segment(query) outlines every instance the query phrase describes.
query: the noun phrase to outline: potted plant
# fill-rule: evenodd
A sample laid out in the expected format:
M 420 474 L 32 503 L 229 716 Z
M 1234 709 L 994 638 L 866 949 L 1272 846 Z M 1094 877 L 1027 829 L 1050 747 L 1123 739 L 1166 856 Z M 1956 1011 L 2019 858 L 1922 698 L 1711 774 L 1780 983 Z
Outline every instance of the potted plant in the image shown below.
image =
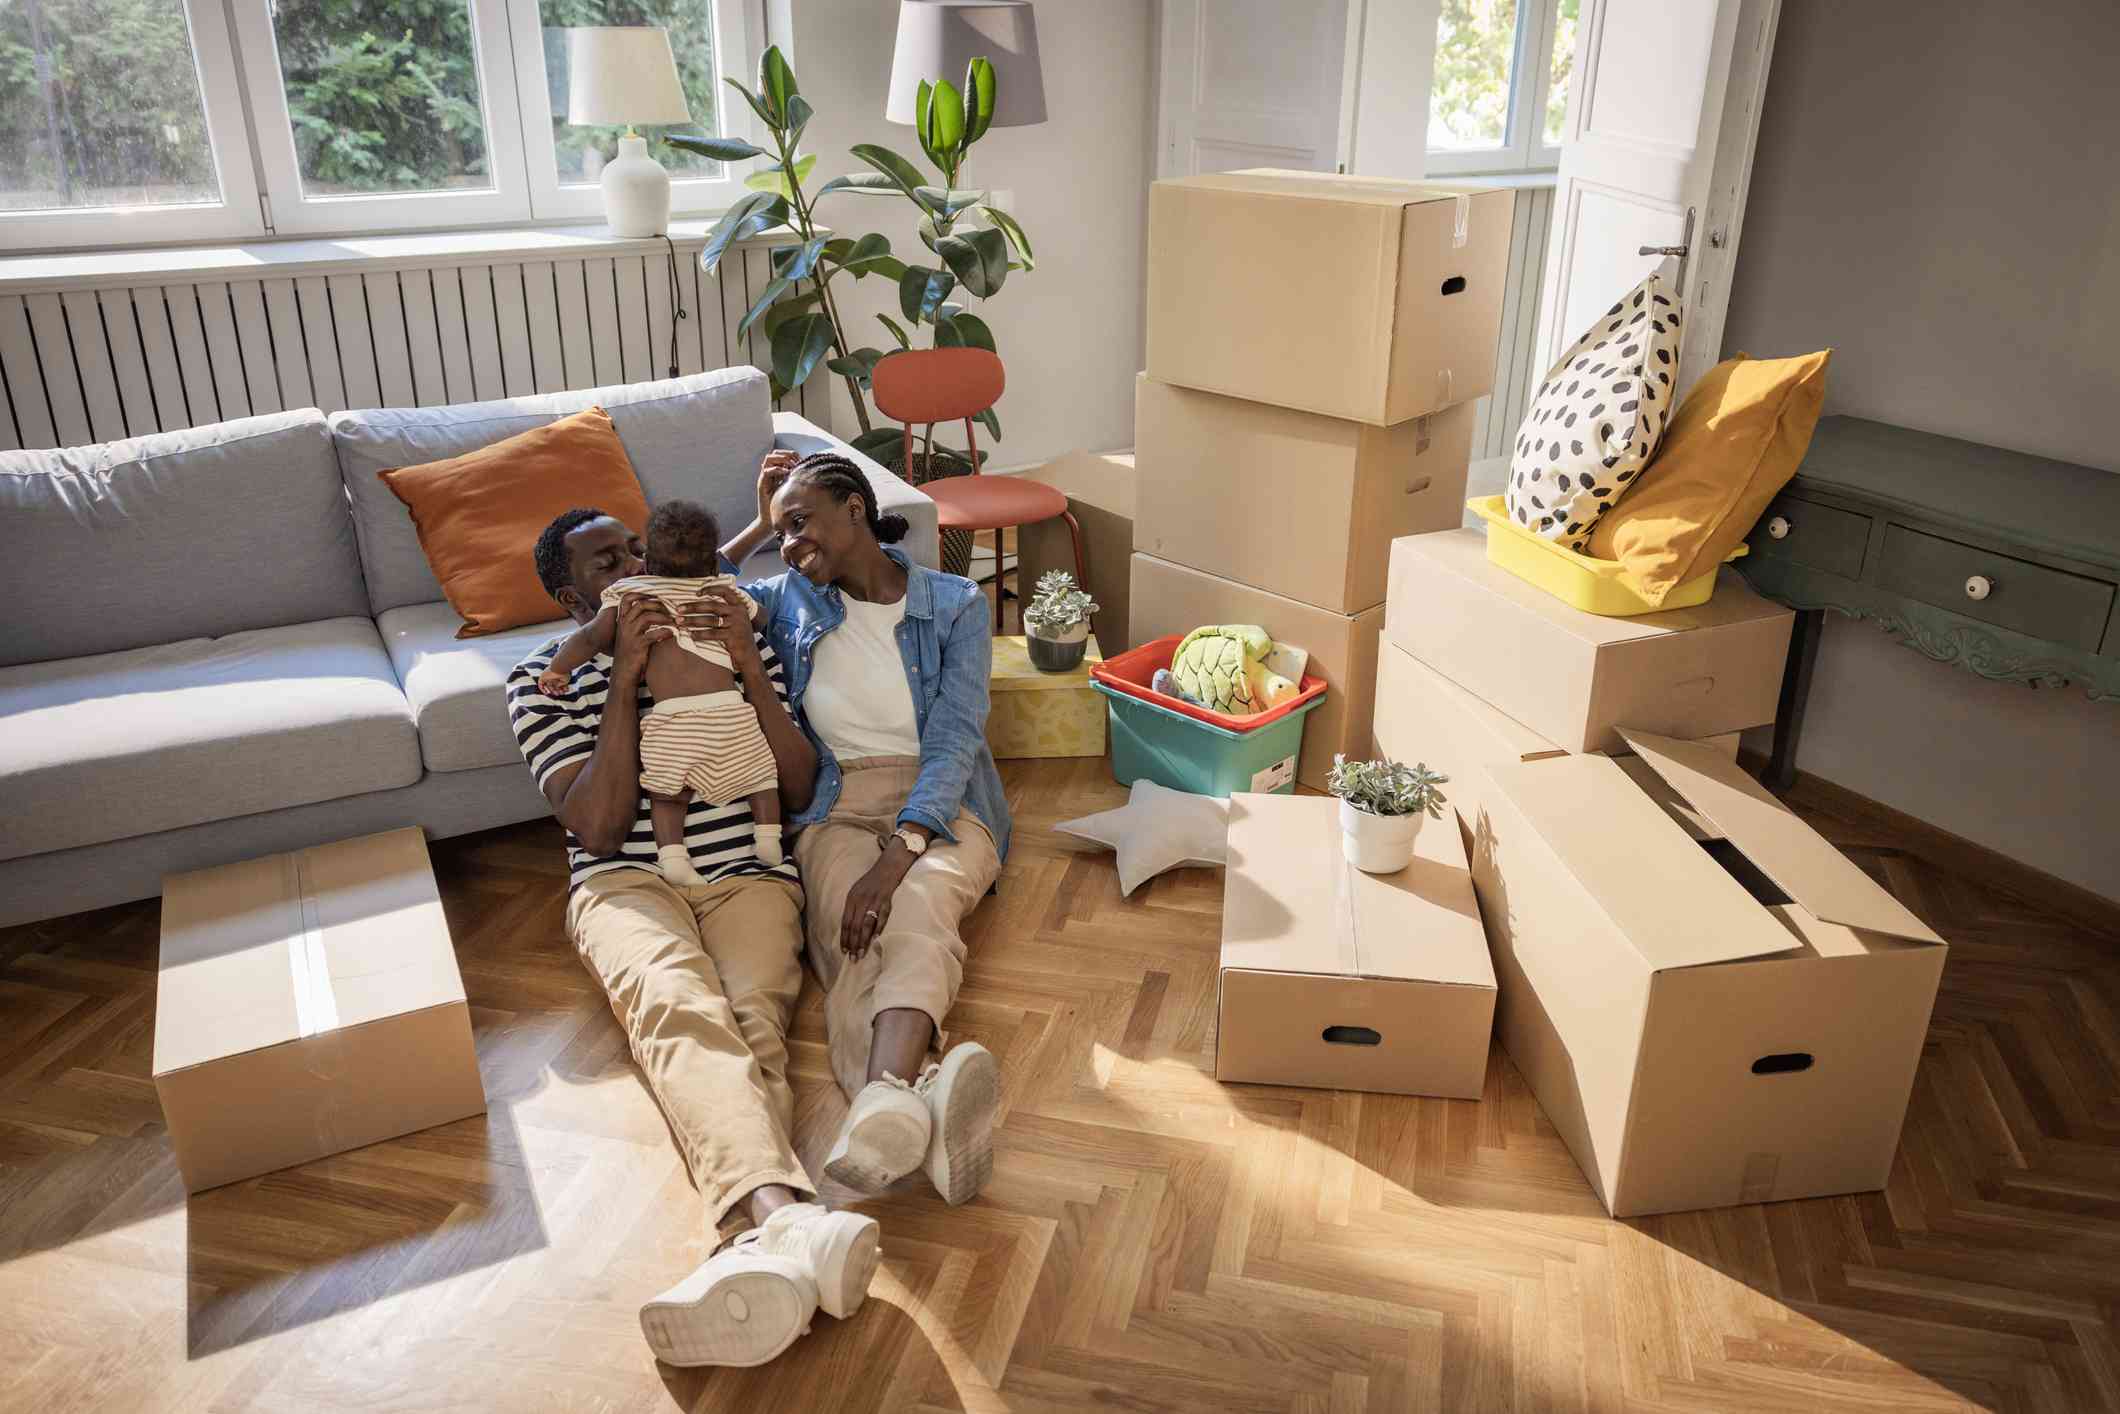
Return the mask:
M 1040 576 L 1035 592 L 1023 613 L 1028 653 L 1032 664 L 1042 671 L 1056 673 L 1072 671 L 1085 656 L 1090 615 L 1100 607 L 1077 583 L 1069 571 L 1054 569 Z
M 1450 779 L 1419 762 L 1410 767 L 1391 760 L 1350 761 L 1338 754 L 1328 776 L 1328 789 L 1340 800 L 1339 813 L 1344 857 L 1357 868 L 1370 873 L 1394 873 L 1409 864 L 1417 834 L 1425 817 L 1442 818 L 1447 799 L 1438 787 Z

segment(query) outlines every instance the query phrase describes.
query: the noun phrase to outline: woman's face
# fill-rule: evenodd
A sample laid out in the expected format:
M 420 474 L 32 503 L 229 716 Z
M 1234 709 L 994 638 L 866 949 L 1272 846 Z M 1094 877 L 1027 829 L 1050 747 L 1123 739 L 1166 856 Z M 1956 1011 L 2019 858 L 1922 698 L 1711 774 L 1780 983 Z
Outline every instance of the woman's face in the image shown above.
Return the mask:
M 838 503 L 819 488 L 803 480 L 792 480 L 779 491 L 773 501 L 773 527 L 782 536 L 781 557 L 788 566 L 820 587 L 836 581 L 859 536 L 866 534 L 865 508 L 858 494 Z

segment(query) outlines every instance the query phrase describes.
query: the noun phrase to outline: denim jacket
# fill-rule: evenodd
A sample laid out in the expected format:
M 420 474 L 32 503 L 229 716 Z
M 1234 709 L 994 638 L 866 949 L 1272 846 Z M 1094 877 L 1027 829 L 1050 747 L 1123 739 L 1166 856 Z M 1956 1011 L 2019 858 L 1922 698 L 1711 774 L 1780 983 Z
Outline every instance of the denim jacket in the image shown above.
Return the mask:
M 1002 859 L 1008 854 L 1011 822 L 1005 793 L 986 736 L 992 642 L 985 598 L 973 581 L 915 565 L 899 548 L 886 546 L 884 552 L 908 571 L 904 617 L 895 632 L 915 707 L 921 762 L 912 791 L 898 818 L 900 824 L 918 824 L 955 843 L 950 825 L 965 807 L 987 828 Z M 788 706 L 819 755 L 819 767 L 812 804 L 789 823 L 796 828 L 823 820 L 840 797 L 842 774 L 838 762 L 810 726 L 803 705 L 818 641 L 845 621 L 844 597 L 836 587 L 819 588 L 793 571 L 741 586 L 763 606 L 767 638 L 785 668 Z

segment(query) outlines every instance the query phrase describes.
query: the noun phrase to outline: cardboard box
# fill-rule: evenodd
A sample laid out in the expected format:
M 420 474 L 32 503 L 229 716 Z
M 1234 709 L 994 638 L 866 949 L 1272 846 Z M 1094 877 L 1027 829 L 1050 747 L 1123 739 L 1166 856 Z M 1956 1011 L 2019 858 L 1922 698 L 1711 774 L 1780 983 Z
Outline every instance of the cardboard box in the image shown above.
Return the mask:
M 1206 624 L 1258 624 L 1279 640 L 1309 650 L 1307 671 L 1325 678 L 1329 690 L 1306 718 L 1296 775 L 1299 782 L 1322 790 L 1336 751 L 1357 756 L 1368 752 L 1371 735 L 1370 707 L 1375 684 L 1375 662 L 1384 616 L 1382 604 L 1355 615 L 1337 613 L 1137 552 L 1132 559 L 1132 646 L 1170 634 L 1183 634 Z
M 1390 639 L 1449 679 L 1566 751 L 1623 751 L 1620 726 L 1686 739 L 1704 738 L 1773 722 L 1794 613 L 1757 595 L 1734 572 L 1724 569 L 1713 597 L 1702 606 L 1620 619 L 1583 613 L 1487 561 L 1482 532 L 1462 529 L 1400 539 L 1392 547 L 1386 632 Z
M 1105 644 L 1128 644 L 1130 560 L 1133 548 L 1136 494 L 1135 459 L 1132 451 L 1098 453 L 1074 452 L 1021 474 L 1053 486 L 1067 495 L 1083 537 L 1088 589 L 1101 608 L 1091 617 L 1094 633 Z M 1016 534 L 1019 554 L 1018 581 L 1027 594 L 1044 571 L 1057 568 L 1075 571 L 1073 548 L 1067 525 L 1058 519 L 1021 526 Z
M 1151 187 L 1147 263 L 1146 368 L 1151 377 L 1183 386 L 1386 426 L 1483 396 L 1492 390 L 1515 203 L 1512 191 L 1256 169 L 1160 181 Z
M 1427 821 L 1416 837 L 1414 861 L 1394 875 L 1369 875 L 1355 869 L 1342 857 L 1337 801 L 1315 797 L 1236 794 L 1230 800 L 1215 1074 L 1222 1080 L 1478 1099 L 1482 1092 L 1496 995 L 1494 974 L 1458 832 L 1445 821 Z
M 153 1064 L 155 1083 L 186 1188 L 192 1193 L 485 1111 L 464 991 L 420 830 L 405 828 L 329 845 L 169 877 L 165 883 Z
M 1476 830 L 1489 785 L 1485 771 L 1493 766 L 1565 757 L 1569 754 L 1413 657 L 1387 637 L 1378 650 L 1378 677 L 1373 709 L 1374 754 L 1408 763 L 1421 761 L 1451 777 L 1443 791 L 1468 831 Z M 1742 733 L 1732 732 L 1704 739 L 1702 743 L 1735 762 Z
M 1879 1189 L 1887 1182 L 1946 953 L 1936 934 L 1712 747 L 1630 730 L 1637 770 L 1658 778 L 1695 824 L 1685 829 L 1614 760 L 1587 755 L 1494 767 L 1471 863 L 1500 986 L 1496 1033 L 1607 1208 L 1617 1217 Z
M 1385 601 L 1391 543 L 1399 537 L 1458 526 L 1461 520 L 1474 419 L 1474 405 L 1463 404 L 1386 428 L 1178 387 L 1143 375 L 1137 381 L 1136 437 L 1138 461 L 1149 473 L 1138 483 L 1134 549 L 1338 612 L 1355 613 Z
M 1082 663 L 1067 673 L 1048 673 L 1032 665 L 1023 634 L 995 638 L 990 673 L 990 705 L 987 728 L 988 742 L 996 759 L 1104 756 L 1106 749 L 1107 710 L 1103 699 L 1090 684 L 1089 665 L 1102 661 L 1096 637 L 1091 634 Z

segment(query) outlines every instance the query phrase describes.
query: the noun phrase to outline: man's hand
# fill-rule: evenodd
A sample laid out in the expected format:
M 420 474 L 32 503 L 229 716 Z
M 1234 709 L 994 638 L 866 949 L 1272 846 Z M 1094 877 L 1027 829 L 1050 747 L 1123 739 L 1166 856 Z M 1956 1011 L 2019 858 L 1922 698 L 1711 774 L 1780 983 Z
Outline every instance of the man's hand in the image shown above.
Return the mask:
M 895 891 L 913 865 L 914 857 L 901 841 L 892 837 L 875 863 L 849 892 L 843 911 L 840 945 L 845 956 L 857 961 L 865 957 L 888 921 Z
M 656 642 L 674 635 L 673 619 L 667 609 L 653 596 L 635 592 L 622 596 L 613 650 L 612 680 L 638 686 L 644 675 L 649 651 Z
M 752 622 L 753 600 L 732 586 L 721 586 L 708 591 L 691 601 L 684 615 L 684 625 L 698 637 L 718 642 L 729 654 L 733 670 L 741 677 L 762 666 Z
M 790 449 L 775 449 L 767 454 L 762 462 L 757 481 L 757 513 L 760 524 L 770 527 L 772 521 L 771 506 L 773 498 L 785 483 L 793 467 L 800 459 L 800 454 Z

